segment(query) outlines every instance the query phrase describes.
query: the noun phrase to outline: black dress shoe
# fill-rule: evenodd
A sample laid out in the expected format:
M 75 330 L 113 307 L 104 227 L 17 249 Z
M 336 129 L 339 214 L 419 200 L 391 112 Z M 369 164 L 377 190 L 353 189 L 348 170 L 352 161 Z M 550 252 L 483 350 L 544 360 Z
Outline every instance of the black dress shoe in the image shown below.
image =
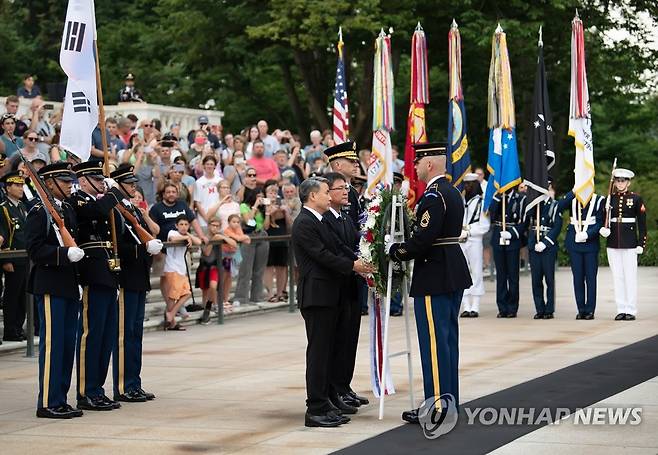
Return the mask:
M 330 418 L 338 421 L 341 425 L 344 424 L 348 423 L 352 420 L 350 418 L 342 414 L 340 414 L 335 411 L 328 411 L 326 415 Z
M 533 319 L 537 320 L 538 319 L 544 319 L 544 314 L 538 313 L 534 315 Z
M 369 404 L 369 400 L 366 398 L 362 396 L 358 395 L 352 390 L 350 390 L 349 395 L 350 395 L 355 399 L 361 403 L 361 405 L 367 405 Z
M 517 317 L 517 313 L 510 313 L 505 316 L 507 318 L 515 318 Z
M 620 321 L 625 319 L 626 314 L 625 313 L 621 313 L 617 315 L 616 316 L 614 319 L 616 321 Z
M 472 317 L 470 315 L 470 311 L 463 311 L 460 316 L 462 318 L 468 318 Z
M 140 388 L 136 390 L 136 391 L 145 396 L 148 401 L 150 401 L 156 398 L 156 396 L 152 393 L 146 391 L 141 388 Z
M 401 315 L 403 314 L 402 310 L 399 310 L 395 311 L 391 311 L 390 316 L 395 317 L 403 316 Z
M 591 320 L 595 319 L 594 314 L 595 313 L 588 313 L 583 316 L 583 319 L 587 320 Z
M 508 316 L 504 313 L 500 312 L 497 314 L 497 318 L 505 318 Z
M 354 407 L 358 408 L 361 406 L 361 402 L 359 401 L 350 394 L 346 393 L 347 394 L 340 394 L 340 398 L 347 404 Z
M 631 320 L 635 320 L 636 318 L 635 316 L 630 314 L 626 314 L 624 320 L 631 321 Z
M 74 413 L 70 411 L 64 406 L 61 406 L 56 408 L 38 408 L 36 412 L 36 417 L 40 418 L 61 419 L 69 419 L 74 417 Z
M 579 320 L 584 319 L 584 314 L 580 313 L 578 313 L 576 317 L 576 320 Z
M 368 310 L 362 310 L 361 313 L 362 316 L 367 316 L 368 314 Z
M 121 408 L 121 404 L 117 401 L 115 401 L 111 399 L 105 395 L 104 395 L 100 398 L 102 398 L 104 402 L 109 404 L 111 405 L 113 409 L 117 409 Z
M 479 313 L 475 311 L 470 311 L 470 316 L 471 318 L 475 318 L 479 317 Z
M 305 415 L 305 427 L 337 427 L 341 425 L 340 420 L 330 417 L 326 415 L 312 415 L 307 412 Z
M 143 395 L 136 391 L 130 391 L 123 394 L 115 395 L 113 400 L 123 402 L 146 402 L 147 400 L 146 396 Z
M 552 313 L 547 313 L 543 315 L 543 319 L 552 319 L 554 318 L 554 314 Z
M 346 403 L 342 399 L 341 395 L 334 395 L 330 397 L 330 400 L 334 406 L 341 410 L 343 414 L 356 414 L 358 410 L 357 407 L 352 406 Z
M 404 411 L 402 414 L 402 420 L 403 420 L 409 423 L 415 424 L 419 424 L 418 409 L 414 409 L 409 411 Z
M 94 411 L 110 411 L 114 409 L 113 405 L 111 403 L 107 402 L 101 397 L 83 397 L 77 400 L 77 408 L 80 409 Z
M 73 418 L 82 417 L 83 415 L 83 411 L 79 409 L 74 408 L 71 406 L 67 404 L 62 407 L 66 408 L 64 409 L 71 413 Z

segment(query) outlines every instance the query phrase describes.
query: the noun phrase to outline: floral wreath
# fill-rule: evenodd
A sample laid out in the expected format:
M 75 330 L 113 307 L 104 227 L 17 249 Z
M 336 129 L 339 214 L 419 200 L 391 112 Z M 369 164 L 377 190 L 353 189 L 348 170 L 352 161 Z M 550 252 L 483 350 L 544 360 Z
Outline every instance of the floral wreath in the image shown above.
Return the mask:
M 359 258 L 375 266 L 375 271 L 365 277 L 369 288 L 381 296 L 386 295 L 388 275 L 388 258 L 384 250 L 384 238 L 389 232 L 393 195 L 397 196 L 398 199 L 402 198 L 404 211 L 405 236 L 408 238 L 411 215 L 406 202 L 406 197 L 398 190 L 393 190 L 386 188 L 377 192 L 373 198 L 368 202 L 365 214 L 366 218 L 363 224 L 359 246 Z M 392 295 L 401 289 L 403 278 L 407 272 L 402 263 L 395 261 L 393 264 Z

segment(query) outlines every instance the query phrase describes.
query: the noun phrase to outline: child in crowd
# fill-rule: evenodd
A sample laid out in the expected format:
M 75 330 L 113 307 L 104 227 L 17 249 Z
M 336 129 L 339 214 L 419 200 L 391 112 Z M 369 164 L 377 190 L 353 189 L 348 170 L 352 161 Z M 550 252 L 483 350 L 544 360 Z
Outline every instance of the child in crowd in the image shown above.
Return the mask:
M 202 296 L 205 306 L 201 320 L 202 325 L 210 323 L 210 315 L 211 309 L 217 304 L 217 291 L 219 280 L 219 271 L 217 265 L 219 257 L 219 245 L 208 244 L 202 247 L 199 265 L 196 274 L 196 287 L 202 289 Z M 220 233 L 221 222 L 219 218 L 215 217 L 210 219 L 208 226 L 208 236 L 211 241 L 224 240 L 223 246 L 230 246 L 237 249 L 237 241 Z
M 176 218 L 176 229 L 168 232 L 167 240 L 173 242 L 186 240 L 187 244 L 183 246 L 167 247 L 164 266 L 164 275 L 167 285 L 167 290 L 169 299 L 167 305 L 164 316 L 165 330 L 173 330 L 182 331 L 186 330 L 175 320 L 176 313 L 182 308 L 191 295 L 191 291 L 187 271 L 186 253 L 189 246 L 202 244 L 200 239 L 189 232 L 190 223 L 185 215 L 181 215 Z
M 226 311 L 228 312 L 232 310 L 232 306 L 228 299 L 229 294 L 232 282 L 232 271 L 238 272 L 239 268 L 239 264 L 237 260 L 239 257 L 239 251 L 236 245 L 232 245 L 227 242 L 222 245 L 222 272 L 221 270 L 223 304 Z M 235 241 L 248 244 L 251 242 L 251 238 L 242 231 L 241 224 L 241 218 L 239 214 L 233 214 L 228 217 L 228 224 L 223 233 L 227 237 Z

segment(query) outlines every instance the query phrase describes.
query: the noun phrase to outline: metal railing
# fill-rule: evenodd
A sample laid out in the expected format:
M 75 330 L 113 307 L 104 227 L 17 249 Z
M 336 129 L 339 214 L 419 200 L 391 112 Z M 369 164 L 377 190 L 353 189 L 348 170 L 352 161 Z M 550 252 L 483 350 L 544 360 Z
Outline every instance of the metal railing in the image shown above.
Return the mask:
M 251 242 L 276 241 L 285 241 L 288 248 L 288 311 L 292 314 L 295 310 L 294 279 L 294 255 L 292 245 L 292 236 L 288 234 L 287 235 L 267 236 L 251 237 Z M 34 330 L 34 308 L 33 297 L 28 291 L 26 294 L 26 336 L 27 340 L 26 353 L 26 357 L 34 357 L 34 339 L 35 335 Z M 0 260 L 27 258 L 27 250 L 0 250 Z M 217 324 L 220 325 L 224 324 L 224 311 L 218 294 L 218 311 Z M 164 246 L 180 246 L 185 245 L 185 242 L 165 242 Z M 221 250 L 216 263 L 219 271 L 221 267 L 222 257 Z M 210 241 L 207 245 L 221 245 L 225 241 L 219 240 L 217 241 Z M 206 245 L 199 246 L 196 245 L 188 247 L 188 250 L 196 250 Z M 217 293 L 221 293 L 221 287 L 218 285 Z M 29 272 L 26 279 L 29 279 Z

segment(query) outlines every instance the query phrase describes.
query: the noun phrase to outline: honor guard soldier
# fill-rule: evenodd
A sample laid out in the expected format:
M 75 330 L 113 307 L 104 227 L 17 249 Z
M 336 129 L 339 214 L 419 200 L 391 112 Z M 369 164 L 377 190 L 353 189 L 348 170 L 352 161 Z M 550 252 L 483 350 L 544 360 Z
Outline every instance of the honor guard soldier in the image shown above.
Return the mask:
M 418 176 L 427 186 L 416 208 L 416 216 L 411 237 L 403 243 L 391 243 L 387 239 L 385 249 L 393 261 L 415 260 L 410 295 L 414 297 L 415 316 L 422 364 L 425 403 L 434 404 L 442 395 L 451 394 L 457 407 L 459 402 L 458 367 L 459 350 L 458 343 L 458 320 L 463 291 L 472 285 L 467 263 L 459 243 L 464 215 L 464 205 L 461 193 L 446 179 L 446 145 L 441 143 L 415 144 L 415 165 Z M 419 409 L 403 412 L 402 419 L 411 423 L 419 423 Z
M 478 175 L 474 173 L 467 173 L 463 178 L 464 186 L 465 208 L 463 222 L 462 238 L 460 243 L 468 264 L 473 285 L 463 292 L 461 317 L 478 317 L 480 300 L 485 292 L 483 280 L 483 238 L 490 228 L 490 221 L 488 215 L 484 210 L 482 192 L 482 188 L 478 179 Z
M 146 295 L 150 288 L 150 271 L 152 256 L 160 252 L 163 245 L 160 240 L 152 238 L 148 240 L 140 238 L 140 231 L 150 234 L 148 226 L 140 210 L 129 201 L 135 196 L 137 179 L 133 171 L 133 165 L 123 164 L 109 176 L 116 181 L 123 195 L 122 206 L 140 226 L 133 225 L 133 221 L 123 216 L 122 231 L 118 234 L 119 251 L 121 267 L 119 274 L 118 321 L 119 334 L 113 350 L 113 379 L 115 400 L 130 402 L 143 402 L 154 399 L 155 395 L 143 390 L 141 380 L 143 326 L 145 310 Z
M 559 212 L 570 209 L 570 222 L 567 228 L 565 239 L 565 246 L 569 254 L 574 286 L 574 291 L 578 312 L 576 319 L 593 320 L 596 307 L 596 302 L 599 244 L 599 231 L 603 224 L 604 206 L 604 197 L 593 193 L 589 202 L 583 207 L 575 197 L 574 193 L 571 191 L 557 203 Z
M 22 341 L 26 339 L 25 334 L 22 327 L 25 321 L 26 290 L 28 263 L 26 258 L 11 258 L 2 261 L 2 270 L 4 271 L 5 285 L 3 313 L 4 327 L 3 341 Z M 24 250 L 26 246 L 26 220 L 27 212 L 22 201 L 23 193 L 24 178 L 17 170 L 4 175 L 0 180 L 4 184 L 6 196 L 4 201 L 0 202 L 0 235 L 3 239 L 2 250 Z
M 525 227 L 523 220 L 526 202 L 526 196 L 521 194 L 514 188 L 510 188 L 502 194 L 496 193 L 489 208 L 490 217 L 493 224 L 491 244 L 493 252 L 496 271 L 496 301 L 498 308 L 498 318 L 516 318 L 519 305 L 519 273 L 520 251 L 525 233 Z M 505 225 L 503 231 L 503 210 L 502 197 L 505 197 Z
M 602 227 L 600 231 L 601 235 L 607 238 L 607 255 L 614 282 L 615 299 L 618 313 L 614 320 L 635 320 L 637 312 L 637 256 L 643 253 L 647 242 L 646 208 L 641 197 L 636 193 L 628 191 L 634 173 L 626 169 L 618 168 L 613 171 L 614 185 L 615 190 L 611 196 L 607 214 L 609 218 L 609 227 Z
M 72 207 L 64 200 L 69 197 L 75 175 L 70 168 L 70 163 L 60 162 L 45 166 L 38 172 L 54 199 L 39 202 L 28 212 L 26 234 L 28 256 L 32 264 L 27 291 L 34 295 L 39 317 L 39 392 L 36 417 L 65 419 L 82 416 L 82 411 L 67 405 L 67 394 L 70 387 L 75 351 L 76 329 L 79 312 L 79 297 L 77 274 L 75 263 L 82 259 L 84 251 L 77 247 L 64 245 L 74 243 L 65 240 L 75 235 L 77 229 L 75 213 Z
M 125 85 L 119 93 L 118 100 L 120 102 L 145 102 L 142 97 L 141 92 L 135 88 L 135 78 L 132 73 L 128 73 L 125 78 Z
M 117 319 L 116 312 L 118 277 L 115 269 L 109 214 L 123 196 L 118 188 L 111 188 L 104 195 L 105 185 L 117 185 L 110 180 L 104 182 L 101 163 L 97 161 L 82 162 L 73 167 L 78 179 L 80 189 L 68 199 L 76 214 L 78 225 L 78 244 L 85 252 L 85 257 L 80 261 L 79 268 L 80 282 L 83 289 L 81 314 L 78 326 L 77 355 L 77 390 L 78 408 L 88 410 L 111 410 L 121 406 L 116 402 L 105 395 L 103 387 L 108 373 L 110 358 L 117 334 Z
M 558 250 L 558 239 L 562 226 L 562 220 L 561 213 L 558 208 L 558 202 L 554 200 L 554 189 L 552 185 L 552 180 L 549 176 L 548 180 L 549 186 L 548 191 L 551 196 L 548 200 L 539 202 L 539 211 L 540 215 L 539 224 L 537 220 L 537 210 L 534 206 L 527 211 L 529 227 L 528 242 L 529 259 L 531 270 L 532 290 L 536 313 L 533 319 L 550 319 L 554 318 L 555 300 L 555 267 Z M 546 283 L 546 299 L 544 299 L 544 279 Z

